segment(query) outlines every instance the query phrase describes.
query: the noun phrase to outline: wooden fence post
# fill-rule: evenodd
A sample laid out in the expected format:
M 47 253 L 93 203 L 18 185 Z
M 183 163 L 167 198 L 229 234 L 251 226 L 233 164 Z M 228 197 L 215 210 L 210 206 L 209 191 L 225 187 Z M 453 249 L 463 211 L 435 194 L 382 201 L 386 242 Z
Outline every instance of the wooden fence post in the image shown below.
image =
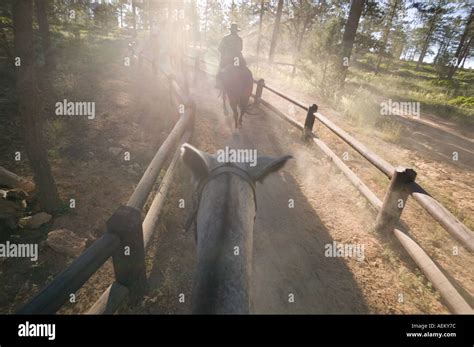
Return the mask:
M 121 241 L 121 245 L 113 255 L 113 262 L 116 281 L 129 289 L 131 302 L 136 303 L 141 299 L 146 292 L 147 286 L 144 241 L 142 227 L 141 211 L 135 208 L 128 206 L 120 206 L 106 223 L 108 232 L 118 235 Z
M 255 97 L 255 105 L 258 105 L 262 96 L 263 90 L 263 86 L 264 88 L 265 83 L 264 79 L 259 79 L 257 83 L 257 85 Z
M 406 204 L 407 199 L 410 192 L 408 188 L 410 183 L 414 181 L 416 177 L 416 173 L 413 169 L 401 167 L 397 167 L 394 172 L 383 202 L 382 207 L 377 216 L 374 229 L 378 232 L 392 232 L 399 221 L 402 211 Z
M 316 113 L 318 109 L 318 107 L 315 103 L 308 108 L 308 110 L 304 126 L 303 135 L 303 140 L 307 140 L 308 139 L 312 136 L 313 132 L 312 131 L 315 119 L 315 117 L 314 113 Z

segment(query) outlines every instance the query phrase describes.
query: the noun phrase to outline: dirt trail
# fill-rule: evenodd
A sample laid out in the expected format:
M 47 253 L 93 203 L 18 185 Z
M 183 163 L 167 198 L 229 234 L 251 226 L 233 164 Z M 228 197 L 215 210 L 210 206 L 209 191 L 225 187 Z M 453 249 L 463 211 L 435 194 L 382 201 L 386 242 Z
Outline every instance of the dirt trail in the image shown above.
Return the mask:
M 296 171 L 296 163 L 294 159 L 281 173 L 272 175 L 266 179 L 264 183 L 258 185 L 257 192 L 258 211 L 254 231 L 254 308 L 257 313 L 319 313 L 352 312 L 359 313 L 367 311 L 363 297 L 349 269 L 342 260 L 324 257 L 324 245 L 332 243 L 332 239 L 318 215 L 311 206 L 292 173 Z M 285 139 L 280 138 L 286 135 L 284 129 L 273 126 L 268 126 L 271 121 L 262 115 L 248 116 L 242 129 L 237 132 L 231 130 L 231 117 L 223 118 L 221 110 L 215 109 L 217 100 L 212 96 L 198 94 L 198 105 L 204 105 L 207 112 L 200 117 L 212 117 L 218 126 L 218 136 L 210 136 L 212 146 L 216 146 L 216 150 L 227 145 L 237 148 L 257 149 L 258 154 L 273 155 L 291 154 L 297 158 L 295 149 L 299 146 L 293 142 L 291 152 Z M 295 208 L 289 208 L 289 199 L 295 200 Z M 289 302 L 289 294 L 294 294 L 294 303 Z M 314 166 L 315 173 L 320 169 Z
M 281 87 L 285 92 L 303 102 L 310 104 L 310 101 L 318 103 L 320 112 L 394 166 L 400 165 L 414 168 L 417 172 L 417 181 L 433 196 L 470 229 L 474 229 L 474 189 L 473 185 L 474 149 L 472 134 L 467 126 L 462 132 L 452 121 L 436 118 L 431 115 L 421 114 L 421 121 L 394 116 L 394 120 L 401 125 L 399 138 L 387 138 L 385 132 L 375 127 L 366 127 L 352 123 L 320 98 L 306 94 L 298 94 L 290 88 Z M 442 227 L 415 202 L 410 198 L 401 218 L 409 225 L 411 235 L 445 271 L 449 274 L 469 293 L 466 297 L 468 301 L 473 302 L 474 286 L 474 278 L 469 270 L 474 264 L 474 258 Z M 314 128 L 317 135 L 342 159 L 346 156 L 345 162 L 380 199 L 384 197 L 389 181 L 364 158 L 320 123 L 316 122 Z M 289 103 L 265 90 L 263 97 L 284 112 L 291 110 Z M 293 116 L 303 122 L 306 114 L 295 107 Z M 458 160 L 453 160 L 453 151 L 458 152 Z
M 290 154 L 294 157 L 283 170 L 268 177 L 263 184 L 257 185 L 258 208 L 254 234 L 254 260 L 253 277 L 254 313 L 390 313 L 447 312 L 437 296 L 412 267 L 405 265 L 406 258 L 395 245 L 391 251 L 386 253 L 386 242 L 370 232 L 375 215 L 356 191 L 314 147 L 302 145 L 300 135 L 276 117 L 262 113 L 246 116 L 241 131 L 233 131 L 231 116 L 224 117 L 217 93 L 212 87 L 212 81 L 200 80 L 194 87 L 194 97 L 199 108 L 193 144 L 203 150 L 213 153 L 225 146 L 254 149 L 261 155 L 277 155 Z M 190 294 L 195 257 L 193 234 L 179 232 L 189 211 L 180 210 L 173 205 L 166 212 L 166 221 L 159 227 L 153 268 L 149 279 L 155 287 L 141 312 L 154 313 L 189 313 L 189 303 L 178 303 L 178 293 Z M 325 257 L 325 246 L 334 242 L 364 246 L 365 259 L 361 260 L 354 257 Z M 170 201 L 190 196 L 189 186 L 185 183 L 172 191 Z M 398 302 L 399 294 L 404 293 L 404 303 Z M 400 281 L 401 276 L 414 281 Z M 290 198 L 294 203 L 294 208 L 290 207 Z

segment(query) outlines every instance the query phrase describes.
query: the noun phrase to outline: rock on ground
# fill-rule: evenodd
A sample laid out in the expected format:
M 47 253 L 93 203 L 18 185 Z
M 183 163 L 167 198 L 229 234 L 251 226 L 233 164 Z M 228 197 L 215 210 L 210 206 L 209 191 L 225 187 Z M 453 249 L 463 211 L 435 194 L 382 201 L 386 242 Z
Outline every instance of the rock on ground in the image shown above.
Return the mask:
M 26 228 L 35 229 L 48 222 L 52 219 L 52 216 L 44 212 L 40 212 L 32 216 L 24 217 L 20 219 L 19 223 L 21 227 Z
M 8 200 L 17 201 L 21 201 L 26 199 L 28 195 L 25 191 L 21 190 L 22 189 L 14 188 L 16 189 L 12 189 L 6 192 L 5 197 Z
M 56 252 L 65 254 L 72 257 L 77 257 L 84 251 L 86 244 L 87 239 L 79 237 L 71 231 L 67 229 L 60 229 L 49 232 L 47 237 L 46 244 Z

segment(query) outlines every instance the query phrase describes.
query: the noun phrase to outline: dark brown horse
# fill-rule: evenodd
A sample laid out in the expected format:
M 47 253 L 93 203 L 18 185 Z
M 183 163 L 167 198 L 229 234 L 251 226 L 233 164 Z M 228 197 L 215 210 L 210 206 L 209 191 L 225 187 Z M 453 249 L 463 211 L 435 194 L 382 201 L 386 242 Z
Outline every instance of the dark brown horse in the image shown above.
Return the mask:
M 228 97 L 230 106 L 231 106 L 235 123 L 235 129 L 242 125 L 243 115 L 246 113 L 253 87 L 253 77 L 251 71 L 245 66 L 239 66 L 229 65 L 221 71 L 220 76 L 223 88 L 222 93 L 224 112 L 226 116 L 228 113 L 226 105 L 226 97 Z M 238 108 L 240 109 L 240 115 L 239 117 Z

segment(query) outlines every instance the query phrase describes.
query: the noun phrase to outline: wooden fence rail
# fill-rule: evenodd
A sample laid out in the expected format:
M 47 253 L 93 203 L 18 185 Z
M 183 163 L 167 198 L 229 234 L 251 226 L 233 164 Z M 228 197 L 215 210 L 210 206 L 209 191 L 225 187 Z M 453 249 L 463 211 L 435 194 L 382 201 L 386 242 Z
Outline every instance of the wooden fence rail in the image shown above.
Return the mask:
M 37 294 L 24 306 L 16 312 L 20 314 L 50 314 L 54 313 L 58 310 L 70 299 L 70 295 L 76 292 L 112 255 L 114 251 L 118 249 L 120 245 L 120 240 L 118 236 L 110 233 L 105 233 L 102 237 L 97 240 L 72 262 L 72 264 L 57 276 L 44 288 Z
M 126 205 L 118 208 L 107 223 L 107 232 L 89 247 L 69 266 L 57 276 L 16 313 L 20 314 L 51 314 L 56 312 L 70 299 L 70 295 L 79 290 L 90 277 L 112 256 L 115 275 L 115 280 L 102 295 L 87 313 L 100 314 L 104 313 L 108 314 L 114 313 L 127 298 L 133 303 L 137 303 L 143 296 L 147 289 L 145 258 L 146 249 L 158 222 L 158 217 L 164 204 L 164 200 L 177 165 L 180 144 L 190 139 L 194 125 L 194 119 L 196 110 L 194 102 L 180 86 L 172 75 L 164 73 L 168 77 L 173 105 L 180 115 L 179 119 L 170 133 L 160 147 L 151 161 Z M 174 151 L 175 153 L 171 162 L 143 222 L 141 218 L 142 210 L 166 161 Z M 140 56 L 137 66 L 142 67 L 147 60 L 145 56 Z
M 256 105 L 262 105 L 295 127 L 302 131 L 304 140 L 310 138 L 334 163 L 346 176 L 350 181 L 367 199 L 378 212 L 375 227 L 380 232 L 392 232 L 407 252 L 438 291 L 450 310 L 455 313 L 472 314 L 474 311 L 464 298 L 459 294 L 449 280 L 417 243 L 401 230 L 400 217 L 409 194 L 437 221 L 471 253 L 474 249 L 474 234 L 454 216 L 414 181 L 416 174 L 413 170 L 404 168 L 396 168 L 378 156 L 364 145 L 317 111 L 317 105 L 307 106 L 303 103 L 266 84 L 263 79 L 253 80 L 257 86 L 256 93 L 252 95 Z M 391 180 L 383 203 L 338 156 L 321 140 L 312 131 L 314 119 L 317 119 L 330 130 L 349 145 Z M 304 125 L 281 111 L 262 98 L 264 88 L 299 107 L 307 112 L 306 121 Z M 200 63 L 195 63 L 195 74 L 197 74 Z M 194 59 L 202 61 L 198 56 Z M 399 204 L 401 198 L 403 204 Z
M 390 229 L 400 241 L 402 245 L 439 292 L 451 311 L 455 313 L 473 313 L 472 309 L 467 302 L 454 288 L 442 271 L 434 264 L 426 253 L 407 235 L 395 227 L 399 222 L 402 209 L 398 208 L 396 202 L 402 197 L 404 208 L 406 200 L 406 196 L 409 192 L 416 201 L 442 225 L 453 236 L 465 247 L 470 251 L 474 250 L 472 232 L 438 202 L 432 198 L 429 194 L 414 181 L 414 175 L 410 174 L 409 178 L 403 182 L 392 181 L 383 204 L 353 172 L 320 140 L 314 136 L 313 140 L 333 161 L 379 212 L 376 223 L 376 229 L 380 231 Z M 317 113 L 313 114 L 318 120 L 352 147 L 371 163 L 393 180 L 396 171 L 393 166 L 372 152 L 366 147 L 322 115 Z M 307 111 L 311 109 L 299 102 L 274 89 L 264 85 L 263 87 Z M 279 111 L 277 113 L 284 119 L 301 130 L 303 126 L 290 117 Z M 260 103 L 274 111 L 276 108 L 263 100 L 260 93 L 258 97 Z M 406 191 L 400 196 L 400 191 Z
M 189 129 L 183 136 L 171 162 L 161 182 L 157 192 L 154 198 L 142 224 L 144 244 L 145 252 L 148 248 L 154 231 L 158 223 L 158 218 L 164 204 L 166 195 L 175 173 L 179 157 L 180 149 L 180 145 L 185 142 L 189 141 L 192 132 Z M 125 286 L 115 281 L 107 289 L 91 308 L 87 313 L 90 314 L 109 314 L 113 313 L 120 308 L 120 307 L 130 295 L 129 289 Z
M 414 199 L 438 222 L 457 240 L 470 252 L 474 252 L 474 233 L 462 223 L 451 213 L 420 186 L 414 182 L 410 186 L 411 194 Z M 393 166 L 370 150 L 364 145 L 335 124 L 320 113 L 315 113 L 314 116 L 324 125 L 341 139 L 349 145 L 391 180 L 395 170 Z M 268 90 L 306 111 L 308 111 L 309 107 L 275 89 L 264 84 L 263 81 L 263 88 Z M 290 122 L 294 125 L 294 122 Z M 253 82 L 258 83 L 258 81 Z
M 157 178 L 162 168 L 162 167 L 172 150 L 183 135 L 192 120 L 194 112 L 194 108 L 186 107 L 184 113 L 180 118 L 171 132 L 161 146 L 155 155 L 138 184 L 135 190 L 127 202 L 127 206 L 135 207 L 139 209 L 143 208 L 149 193 Z
M 418 184 L 414 181 L 410 186 L 411 196 L 439 223 L 456 239 L 468 250 L 472 253 L 474 250 L 474 237 L 473 232 L 469 229 L 450 212 Z

